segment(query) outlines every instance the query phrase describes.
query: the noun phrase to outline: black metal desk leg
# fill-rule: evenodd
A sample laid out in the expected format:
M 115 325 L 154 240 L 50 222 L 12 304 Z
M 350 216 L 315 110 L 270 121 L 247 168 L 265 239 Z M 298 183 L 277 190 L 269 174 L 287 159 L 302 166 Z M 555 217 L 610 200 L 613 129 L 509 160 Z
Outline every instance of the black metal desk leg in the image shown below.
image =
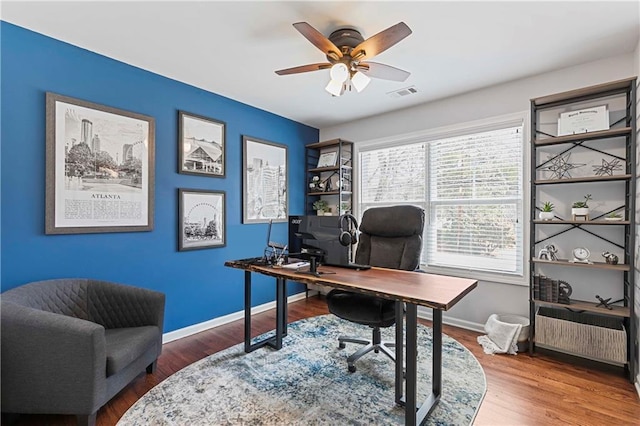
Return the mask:
M 251 351 L 251 272 L 245 270 L 244 289 L 244 334 L 245 338 L 244 342 L 245 346 L 245 352 L 248 353 Z
M 288 305 L 287 298 L 288 300 L 287 291 L 287 280 L 283 278 L 283 304 L 284 312 L 282 328 L 283 328 L 283 336 L 287 336 L 288 330 Z
M 282 345 L 282 341 L 286 320 L 285 316 L 286 306 L 285 284 L 285 280 L 282 278 L 277 278 L 276 281 L 276 334 L 275 349 L 277 350 L 281 349 Z
M 275 336 L 268 337 L 256 342 L 251 343 L 251 273 L 245 270 L 245 296 L 244 317 L 245 349 L 246 354 L 264 346 L 269 346 L 277 350 L 281 349 L 283 337 L 287 335 L 287 309 L 286 280 L 283 278 L 276 278 L 276 319 Z
M 404 334 L 403 330 L 404 320 L 404 302 L 397 301 L 395 304 L 396 333 L 395 346 L 396 371 L 395 372 L 395 402 L 400 405 L 404 405 L 403 396 L 403 389 L 404 379 L 403 375 L 404 367 Z
M 442 382 L 442 311 L 437 309 L 433 309 L 432 342 L 432 392 L 418 408 L 416 398 L 417 400 L 417 306 L 413 304 L 407 304 L 406 327 L 406 361 L 407 365 L 406 369 L 406 392 L 405 415 L 405 424 L 413 426 L 424 424 L 427 418 L 439 401 L 441 396 Z
M 432 382 L 432 394 L 438 401 L 441 395 L 442 385 L 442 311 L 437 309 L 433 309 L 433 362 L 432 367 L 433 371 Z
M 405 425 L 414 426 L 417 424 L 417 335 L 417 305 L 409 303 L 407 303 L 406 316 L 406 390 L 405 413 Z

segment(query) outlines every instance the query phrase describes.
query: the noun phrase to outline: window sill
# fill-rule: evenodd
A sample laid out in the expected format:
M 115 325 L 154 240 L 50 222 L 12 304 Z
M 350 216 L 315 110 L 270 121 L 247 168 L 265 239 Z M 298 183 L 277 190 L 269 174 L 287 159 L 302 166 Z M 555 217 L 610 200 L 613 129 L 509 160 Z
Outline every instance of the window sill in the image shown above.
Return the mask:
M 525 277 L 517 275 L 497 274 L 483 271 L 479 271 L 468 269 L 467 270 L 450 268 L 438 267 L 421 264 L 420 268 L 428 273 L 465 278 L 475 279 L 479 281 L 494 282 L 504 284 L 528 287 L 529 284 Z

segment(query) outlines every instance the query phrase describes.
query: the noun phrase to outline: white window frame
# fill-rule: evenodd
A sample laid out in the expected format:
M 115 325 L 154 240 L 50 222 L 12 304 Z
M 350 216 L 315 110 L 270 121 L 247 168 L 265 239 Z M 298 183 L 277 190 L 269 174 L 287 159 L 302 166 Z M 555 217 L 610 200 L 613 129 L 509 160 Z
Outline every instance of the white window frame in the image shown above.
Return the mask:
M 522 216 L 518 219 L 523 221 L 522 232 L 522 275 L 490 272 L 448 267 L 440 267 L 421 265 L 422 269 L 431 273 L 475 279 L 482 281 L 529 286 L 529 270 L 528 266 L 529 252 L 529 210 L 530 190 L 529 179 L 530 171 L 529 126 L 530 120 L 528 111 L 519 112 L 447 126 L 377 139 L 356 142 L 354 146 L 354 158 L 359 160 L 354 164 L 358 171 L 360 166 L 359 161 L 360 152 L 365 151 L 439 140 L 474 133 L 479 133 L 505 127 L 521 125 L 523 130 L 522 163 Z M 354 200 L 355 212 L 358 217 L 362 217 L 361 205 L 358 195 L 360 191 L 360 173 L 354 173 Z M 430 222 L 430 202 L 428 199 L 424 204 L 427 226 Z M 425 177 L 428 181 L 428 172 Z

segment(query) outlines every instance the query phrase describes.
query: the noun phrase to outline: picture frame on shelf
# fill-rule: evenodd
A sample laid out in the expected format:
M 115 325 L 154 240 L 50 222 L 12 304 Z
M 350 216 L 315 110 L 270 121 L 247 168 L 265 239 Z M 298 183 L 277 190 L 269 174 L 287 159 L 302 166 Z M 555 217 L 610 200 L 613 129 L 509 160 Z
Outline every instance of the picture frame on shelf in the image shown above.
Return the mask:
M 337 151 L 331 151 L 327 152 L 322 152 L 318 160 L 317 168 L 334 167 L 336 166 L 337 155 L 338 155 Z
M 243 163 L 242 170 L 243 209 L 243 223 L 288 222 L 288 150 L 286 145 L 276 143 L 247 136 L 243 136 Z
M 155 152 L 155 121 L 152 117 L 54 93 L 46 92 L 46 159 L 45 234 L 71 234 L 151 231 L 153 227 Z
M 607 105 L 603 105 L 584 109 L 561 113 L 558 120 L 558 136 L 578 134 L 595 131 L 606 130 L 610 129 L 608 108 Z
M 178 232 L 178 251 L 182 251 L 222 247 L 226 246 L 226 195 L 225 191 L 195 189 L 178 189 L 179 207 L 178 217 L 179 221 Z
M 178 111 L 179 132 L 178 141 L 178 173 L 224 178 L 226 171 L 225 163 L 226 149 L 226 122 L 183 111 Z

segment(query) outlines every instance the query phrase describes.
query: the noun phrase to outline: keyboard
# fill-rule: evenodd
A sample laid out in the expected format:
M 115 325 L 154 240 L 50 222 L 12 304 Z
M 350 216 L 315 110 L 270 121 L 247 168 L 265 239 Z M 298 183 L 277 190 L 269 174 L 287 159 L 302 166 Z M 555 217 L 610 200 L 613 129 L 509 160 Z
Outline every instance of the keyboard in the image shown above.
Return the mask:
M 253 258 L 248 258 L 236 260 L 236 262 L 245 264 L 254 265 L 266 265 L 267 263 L 265 258 L 263 257 L 251 257 Z
M 367 270 L 371 268 L 371 266 L 369 265 L 353 263 L 349 263 L 347 264 L 327 264 L 327 266 L 331 266 L 344 268 L 358 270 Z

